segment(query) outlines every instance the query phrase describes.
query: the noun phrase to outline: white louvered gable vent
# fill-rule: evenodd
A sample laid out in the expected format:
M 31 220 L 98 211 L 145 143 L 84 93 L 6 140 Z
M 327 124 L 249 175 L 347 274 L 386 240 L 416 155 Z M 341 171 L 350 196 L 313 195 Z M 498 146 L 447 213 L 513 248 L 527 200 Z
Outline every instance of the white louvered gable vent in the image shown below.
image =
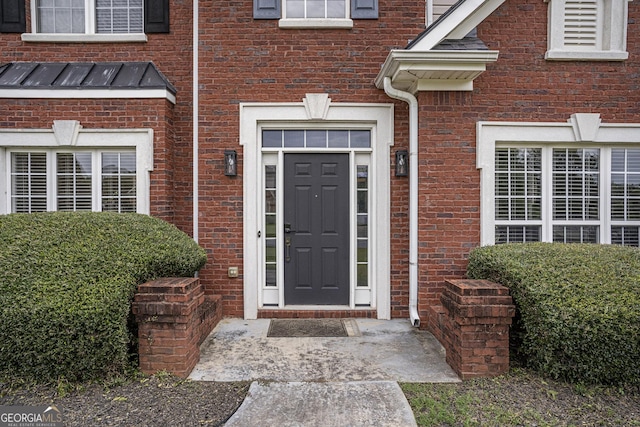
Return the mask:
M 545 55 L 545 59 L 559 61 L 625 61 L 629 55 L 627 49 L 628 3 L 634 0 L 543 0 L 549 3 L 548 18 L 548 49 Z
M 566 48 L 583 49 L 599 49 L 600 34 L 599 36 L 600 20 L 599 0 L 567 0 L 565 8 L 564 27 L 564 43 Z

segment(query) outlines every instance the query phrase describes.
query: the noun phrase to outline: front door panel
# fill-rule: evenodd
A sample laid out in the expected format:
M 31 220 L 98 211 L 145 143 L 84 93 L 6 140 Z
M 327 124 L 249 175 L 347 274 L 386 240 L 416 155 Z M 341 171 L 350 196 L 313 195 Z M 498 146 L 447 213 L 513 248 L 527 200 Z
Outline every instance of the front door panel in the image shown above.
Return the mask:
M 284 237 L 285 241 L 284 294 L 286 305 L 349 305 L 350 256 L 349 243 L 349 154 L 294 154 L 290 153 L 284 155 Z

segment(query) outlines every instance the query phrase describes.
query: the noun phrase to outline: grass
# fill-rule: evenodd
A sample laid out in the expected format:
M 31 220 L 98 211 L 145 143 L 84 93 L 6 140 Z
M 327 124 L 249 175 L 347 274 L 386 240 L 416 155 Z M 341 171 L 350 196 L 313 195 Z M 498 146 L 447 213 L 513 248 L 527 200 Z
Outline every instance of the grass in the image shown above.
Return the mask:
M 401 386 L 413 410 L 418 426 L 461 426 L 465 427 L 482 426 L 619 426 L 640 427 L 640 392 L 638 388 L 622 387 L 587 386 L 582 384 L 571 384 L 548 380 L 520 368 L 513 368 L 510 373 L 496 378 L 472 380 L 453 384 L 429 384 L 403 383 Z

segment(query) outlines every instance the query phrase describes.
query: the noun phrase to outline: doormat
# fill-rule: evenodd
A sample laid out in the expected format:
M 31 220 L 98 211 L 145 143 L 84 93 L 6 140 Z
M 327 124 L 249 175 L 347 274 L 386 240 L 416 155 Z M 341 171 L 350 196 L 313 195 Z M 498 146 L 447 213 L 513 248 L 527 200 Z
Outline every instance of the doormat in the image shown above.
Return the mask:
M 348 321 L 351 319 L 272 319 L 269 328 L 267 336 L 270 337 L 348 337 L 349 334 L 345 325 L 345 320 Z

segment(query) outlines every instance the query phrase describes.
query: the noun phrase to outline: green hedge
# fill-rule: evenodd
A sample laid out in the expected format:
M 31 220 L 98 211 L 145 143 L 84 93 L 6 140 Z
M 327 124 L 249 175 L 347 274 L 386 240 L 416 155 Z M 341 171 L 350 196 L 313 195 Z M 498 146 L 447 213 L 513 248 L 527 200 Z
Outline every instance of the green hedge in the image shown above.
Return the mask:
M 478 248 L 471 252 L 467 273 L 470 278 L 486 279 L 508 286 L 517 306 L 517 318 L 512 333 L 518 352 L 529 366 L 554 378 L 576 382 L 610 384 L 640 384 L 640 251 L 633 248 L 605 245 L 535 243 L 531 244 L 512 244 Z
M 144 215 L 132 214 L 88 213 L 59 213 L 13 214 L 0 217 L 0 320 L 0 372 L 46 382 L 64 378 L 71 381 L 85 380 L 122 372 L 127 368 L 132 337 L 127 324 L 132 299 L 138 284 L 159 277 L 192 276 L 206 263 L 206 254 L 191 238 L 166 222 Z

